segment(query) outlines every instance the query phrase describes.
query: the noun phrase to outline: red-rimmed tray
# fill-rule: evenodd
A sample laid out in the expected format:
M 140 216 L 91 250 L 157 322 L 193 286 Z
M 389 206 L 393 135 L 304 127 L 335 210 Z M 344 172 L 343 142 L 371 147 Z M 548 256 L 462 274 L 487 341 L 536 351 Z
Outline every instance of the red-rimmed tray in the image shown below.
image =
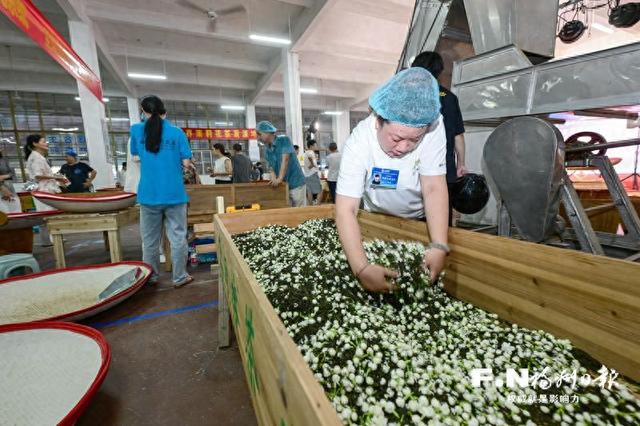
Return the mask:
M 73 213 L 93 213 L 115 211 L 122 210 L 132 206 L 136 203 L 136 194 L 134 193 L 119 191 L 108 191 L 77 193 L 66 193 L 55 194 L 38 191 L 33 191 L 32 196 L 44 203 L 57 209 Z
M 0 281 L 0 324 L 9 324 L 23 322 L 53 320 L 76 321 L 94 315 L 120 303 L 140 289 L 152 275 L 152 267 L 142 262 L 126 261 L 116 263 L 65 268 L 9 278 Z M 116 285 L 111 285 L 116 281 Z
M 110 348 L 104 337 L 99 331 L 86 326 L 64 322 L 36 322 L 6 325 L 0 326 L 0 392 L 0 424 L 7 425 L 30 424 L 73 425 L 84 411 L 106 377 L 111 358 Z
M 7 214 L 8 221 L 4 226 L 0 226 L 0 230 L 21 229 L 33 227 L 44 223 L 44 217 L 65 213 L 61 210 L 49 210 L 47 211 L 31 212 L 11 213 Z

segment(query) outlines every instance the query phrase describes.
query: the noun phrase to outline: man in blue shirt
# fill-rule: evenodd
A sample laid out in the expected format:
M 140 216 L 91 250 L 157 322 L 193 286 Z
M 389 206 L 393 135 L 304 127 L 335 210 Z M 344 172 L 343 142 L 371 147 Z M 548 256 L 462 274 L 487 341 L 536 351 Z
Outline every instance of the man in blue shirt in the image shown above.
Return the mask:
M 276 187 L 285 182 L 289 185 L 289 200 L 292 207 L 301 207 L 306 205 L 306 187 L 303 172 L 297 159 L 295 151 L 290 139 L 284 135 L 276 136 L 276 127 L 268 121 L 261 121 L 256 128 L 259 140 L 267 146 L 265 153 L 266 158 L 272 171 L 271 178 L 271 185 Z

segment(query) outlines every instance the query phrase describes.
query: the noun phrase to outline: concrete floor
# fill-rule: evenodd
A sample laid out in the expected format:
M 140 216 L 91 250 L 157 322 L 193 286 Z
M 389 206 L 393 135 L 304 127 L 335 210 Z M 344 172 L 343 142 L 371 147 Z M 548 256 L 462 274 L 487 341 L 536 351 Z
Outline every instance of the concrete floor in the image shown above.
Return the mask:
M 233 342 L 231 348 L 217 351 L 217 280 L 211 275 L 209 265 L 188 268 L 196 280 L 184 288 L 173 289 L 169 274 L 163 273 L 159 285 L 147 286 L 119 305 L 84 322 L 101 330 L 111 347 L 112 359 L 108 374 L 100 389 L 79 421 L 80 425 L 254 425 L 256 422 L 237 345 Z M 67 266 L 109 263 L 109 253 L 105 249 L 99 232 L 65 237 Z M 137 224 L 121 231 L 124 260 L 141 260 L 141 245 Z M 43 270 L 52 269 L 54 265 L 53 248 L 35 247 L 34 254 Z

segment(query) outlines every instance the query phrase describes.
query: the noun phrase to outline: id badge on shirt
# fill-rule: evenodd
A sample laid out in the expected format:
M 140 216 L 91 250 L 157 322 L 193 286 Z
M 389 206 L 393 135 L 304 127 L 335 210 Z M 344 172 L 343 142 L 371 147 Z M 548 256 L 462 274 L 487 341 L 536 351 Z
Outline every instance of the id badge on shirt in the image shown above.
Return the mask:
M 396 189 L 397 187 L 399 176 L 399 170 L 389 169 L 385 169 L 377 167 L 373 167 L 369 183 L 372 189 Z

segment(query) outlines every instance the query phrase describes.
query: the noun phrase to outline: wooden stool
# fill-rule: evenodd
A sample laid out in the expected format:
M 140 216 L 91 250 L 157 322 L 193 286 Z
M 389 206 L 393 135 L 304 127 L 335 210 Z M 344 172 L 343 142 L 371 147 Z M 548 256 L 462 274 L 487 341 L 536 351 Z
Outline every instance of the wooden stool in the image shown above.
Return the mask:
M 138 222 L 139 216 L 139 207 L 135 206 L 118 212 L 100 213 L 72 214 L 65 214 L 58 216 L 45 219 L 48 228 L 53 241 L 56 264 L 56 268 L 66 268 L 63 238 L 64 235 L 93 232 L 103 232 L 105 235 L 105 245 L 110 254 L 111 262 L 118 262 L 122 260 L 122 254 L 119 231 L 123 227 L 132 223 Z

